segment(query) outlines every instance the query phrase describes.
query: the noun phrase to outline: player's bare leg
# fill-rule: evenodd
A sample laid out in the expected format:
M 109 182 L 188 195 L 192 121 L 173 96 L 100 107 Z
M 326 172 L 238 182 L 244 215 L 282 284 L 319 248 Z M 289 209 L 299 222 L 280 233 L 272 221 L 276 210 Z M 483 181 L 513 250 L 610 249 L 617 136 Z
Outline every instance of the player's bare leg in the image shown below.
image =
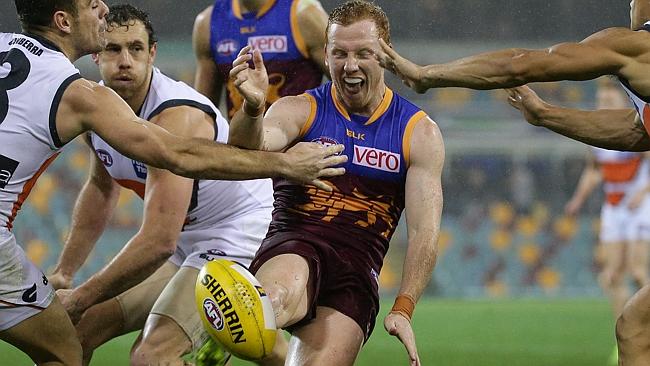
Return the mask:
M 125 329 L 124 319 L 121 308 L 117 300 L 114 298 L 96 305 L 87 310 L 82 317 L 76 327 L 78 336 L 82 346 L 83 352 L 83 364 L 88 365 L 92 357 L 94 350 L 111 339 L 126 333 L 134 329 Z
M 147 279 L 117 297 L 96 305 L 87 310 L 76 327 L 83 350 L 84 365 L 89 364 L 94 350 L 109 340 L 132 331 L 142 329 L 155 301 L 171 278 L 177 272 L 178 267 L 168 261 Z
M 306 259 L 296 254 L 282 254 L 270 259 L 261 266 L 255 275 L 271 300 L 275 314 L 277 327 L 282 328 L 293 324 L 304 318 L 307 313 L 308 305 L 308 293 L 307 288 L 309 277 L 309 266 Z
M 627 265 L 628 271 L 638 288 L 640 288 L 650 283 L 650 279 L 648 267 L 649 263 L 648 259 L 650 248 L 650 242 L 644 241 L 636 241 L 628 245 Z
M 601 287 L 610 300 L 615 320 L 621 314 L 623 307 L 629 296 L 629 293 L 624 281 L 625 275 L 625 271 L 626 245 L 621 242 L 603 244 L 603 252 L 604 256 L 602 269 L 598 276 L 598 280 Z
M 635 294 L 626 304 L 621 315 L 618 320 L 616 326 L 616 331 L 619 353 L 619 365 L 626 366 L 643 366 L 650 365 L 650 285 L 646 285 Z
M 41 312 L 23 321 L 10 329 L 0 332 L 0 338 L 24 351 L 37 365 L 50 366 L 82 366 L 82 350 L 74 328 L 65 310 L 56 297 L 49 307 Z
M 351 318 L 331 308 L 318 306 L 316 316 L 311 322 L 295 331 L 289 342 L 289 350 L 287 362 L 288 366 L 331 365 L 343 366 L 353 365 L 364 341 L 364 335 L 358 324 Z

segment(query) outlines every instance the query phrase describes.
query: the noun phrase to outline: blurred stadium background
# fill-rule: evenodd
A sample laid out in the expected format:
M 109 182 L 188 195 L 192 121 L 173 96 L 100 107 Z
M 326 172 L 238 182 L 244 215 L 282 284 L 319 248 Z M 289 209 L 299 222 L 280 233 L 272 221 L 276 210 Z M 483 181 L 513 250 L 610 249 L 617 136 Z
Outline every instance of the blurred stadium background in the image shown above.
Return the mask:
M 399 81 L 389 76 L 389 85 L 421 106 L 439 123 L 445 139 L 447 158 L 443 177 L 445 200 L 439 260 L 427 292 L 427 304 L 417 316 L 420 348 L 432 353 L 424 364 L 463 365 L 594 365 L 605 359 L 613 345 L 613 327 L 607 305 L 595 279 L 597 228 L 600 197 L 594 195 L 576 221 L 563 216 L 562 209 L 574 188 L 584 163 L 586 146 L 526 124 L 506 103 L 503 91 L 474 91 L 459 89 L 439 89 L 420 96 L 406 89 Z M 398 50 L 419 63 L 441 62 L 487 50 L 508 47 L 545 47 L 564 40 L 579 40 L 600 29 L 615 26 L 628 27 L 629 9 L 627 1 L 587 0 L 413 0 L 406 2 L 379 0 L 391 19 L 393 43 Z M 42 177 L 16 221 L 14 231 L 30 257 L 47 272 L 54 266 L 69 225 L 72 206 L 86 173 L 89 153 L 81 143 L 73 142 Z M 130 2 L 149 12 L 160 39 L 157 65 L 166 73 L 192 84 L 194 68 L 191 34 L 194 18 L 210 1 L 134 0 Z M 76 279 L 78 283 L 105 265 L 139 227 L 142 204 L 134 194 L 124 191 L 111 226 Z M 547 100 L 570 107 L 594 108 L 595 82 L 564 82 L 532 86 Z M 406 237 L 401 227 L 395 235 L 381 278 L 381 289 L 388 296 L 399 284 Z M 5 4 L 0 12 L 0 30 L 19 31 L 13 6 Z M 506 352 L 491 362 L 488 354 L 520 339 L 530 339 L 530 343 L 517 346 L 521 359 Z M 77 63 L 83 75 L 97 79 L 96 69 L 87 57 Z M 386 351 L 383 342 L 380 320 L 369 346 Z M 561 347 L 574 348 L 573 358 L 540 358 L 543 354 L 562 355 Z M 562 325 L 575 328 L 566 341 L 554 338 Z M 451 345 L 447 362 L 435 363 L 447 342 Z M 472 361 L 454 361 L 454 355 L 477 355 Z M 495 333 L 481 341 L 482 329 L 493 329 Z M 321 0 L 327 11 L 340 1 Z M 367 364 L 388 364 L 387 359 L 406 360 L 384 357 Z M 556 339 L 557 346 L 544 346 L 544 339 Z M 508 336 L 498 336 L 501 327 Z M 452 323 L 462 324 L 460 332 Z M 587 324 L 578 325 L 577 317 Z

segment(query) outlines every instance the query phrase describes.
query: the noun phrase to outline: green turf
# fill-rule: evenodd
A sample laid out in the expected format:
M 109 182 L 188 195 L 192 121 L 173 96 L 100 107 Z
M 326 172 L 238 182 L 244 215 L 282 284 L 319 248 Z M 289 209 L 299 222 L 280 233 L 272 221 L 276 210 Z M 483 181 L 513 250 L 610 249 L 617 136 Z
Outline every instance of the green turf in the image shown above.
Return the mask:
M 555 365 L 586 366 L 605 366 L 614 344 L 613 324 L 607 303 L 601 300 L 515 300 L 481 301 L 430 300 L 420 302 L 416 310 L 414 322 L 422 365 L 460 366 L 551 366 Z M 407 365 L 406 354 L 398 340 L 387 335 L 383 328 L 383 314 L 390 305 L 382 302 L 382 315 L 378 320 L 375 331 L 359 357 L 357 365 Z M 135 335 L 127 335 L 111 342 L 97 351 L 91 365 L 96 366 L 128 365 L 128 350 Z M 27 358 L 5 343 L 0 343 L 1 365 L 32 366 Z M 244 362 L 233 362 L 234 366 L 250 365 Z

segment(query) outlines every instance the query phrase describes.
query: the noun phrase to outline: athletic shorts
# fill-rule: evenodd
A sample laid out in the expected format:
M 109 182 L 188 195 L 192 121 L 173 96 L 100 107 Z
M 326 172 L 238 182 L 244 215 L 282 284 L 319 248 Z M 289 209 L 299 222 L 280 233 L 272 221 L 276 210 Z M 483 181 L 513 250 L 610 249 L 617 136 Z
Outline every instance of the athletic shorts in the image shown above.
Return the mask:
M 220 223 L 203 228 L 190 228 L 180 233 L 176 251 L 169 260 L 178 266 L 188 266 L 200 269 L 207 260 L 211 260 L 216 258 L 227 257 L 248 267 L 267 232 L 270 221 L 270 215 L 269 210 L 265 208 L 248 213 L 228 222 Z
M 23 250 L 17 243 L 13 234 L 5 228 L 0 228 L 0 331 L 8 329 L 46 309 L 52 301 L 55 295 L 54 289 L 50 286 L 46 277 L 26 256 Z
M 305 258 L 309 265 L 308 298 L 308 308 L 306 316 L 298 322 L 287 328 L 290 332 L 306 324 L 316 317 L 316 307 L 321 306 L 332 308 L 353 319 L 360 327 L 367 342 L 373 330 L 379 306 L 378 281 L 377 277 L 380 269 L 373 269 L 365 255 L 350 247 L 340 246 L 336 247 L 315 235 L 307 233 L 290 233 L 285 232 L 270 235 L 264 240 L 251 265 L 250 271 L 255 274 L 263 264 L 272 258 L 284 254 L 296 254 Z
M 194 349 L 198 349 L 208 339 L 208 335 L 204 330 L 196 308 L 194 292 L 196 279 L 199 271 L 206 262 L 217 259 L 226 259 L 238 262 L 245 266 L 249 265 L 268 228 L 269 219 L 268 215 L 257 215 L 253 213 L 227 223 L 223 223 L 204 230 L 195 229 L 182 232 L 176 251 L 164 265 L 144 281 L 116 297 L 121 307 L 124 318 L 126 330 L 142 329 L 149 313 L 169 317 L 181 327 L 191 341 Z M 237 256 L 227 255 L 230 253 L 238 254 Z M 232 248 L 239 244 L 241 248 Z M 247 233 L 242 231 L 248 227 Z
M 650 241 L 650 197 L 647 197 L 643 202 L 640 207 L 635 210 L 630 210 L 624 202 L 615 206 L 608 204 L 604 204 L 601 210 L 601 217 L 600 240 L 602 244 L 612 243 Z

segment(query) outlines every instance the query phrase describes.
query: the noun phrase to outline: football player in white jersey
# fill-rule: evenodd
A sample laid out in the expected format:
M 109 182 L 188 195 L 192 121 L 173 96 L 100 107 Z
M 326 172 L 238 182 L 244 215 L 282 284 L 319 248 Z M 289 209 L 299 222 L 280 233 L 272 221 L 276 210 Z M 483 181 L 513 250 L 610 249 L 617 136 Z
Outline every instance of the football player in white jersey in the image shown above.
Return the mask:
M 321 175 L 343 174 L 343 169 L 328 167 L 342 162 L 346 158 L 330 156 L 342 150 L 342 146 L 323 148 L 315 144 L 304 144 L 286 153 L 274 154 L 240 150 L 205 139 L 179 137 L 135 115 L 129 106 L 110 89 L 81 78 L 72 62 L 85 55 L 101 50 L 104 42 L 105 18 L 108 9 L 102 0 L 14 0 L 24 34 L 0 33 L 0 171 L 0 302 L 0 337 L 26 352 L 37 364 L 58 365 L 82 365 L 81 348 L 73 326 L 47 279 L 26 257 L 10 230 L 16 214 L 38 177 L 65 144 L 81 134 L 92 131 L 119 151 L 136 160 L 186 176 L 217 179 L 247 179 L 274 176 L 286 176 L 296 180 L 309 182 Z M 97 302 L 109 299 L 100 293 Z M 74 309 L 74 304 L 67 302 L 68 308 Z
M 514 48 L 484 53 L 441 64 L 418 66 L 397 53 L 387 43 L 382 43 L 383 52 L 376 54 L 379 62 L 402 79 L 406 85 L 421 93 L 431 88 L 442 87 L 462 87 L 474 89 L 486 89 L 509 88 L 509 102 L 521 111 L 528 122 L 537 126 L 542 126 L 573 139 L 592 145 L 613 150 L 642 151 L 650 150 L 650 48 L 650 0 L 630 0 L 630 28 L 609 28 L 595 33 L 580 42 L 561 43 L 545 49 L 535 50 Z M 590 80 L 605 75 L 612 75 L 618 77 L 636 108 L 590 111 L 567 109 L 553 106 L 541 101 L 530 88 L 523 86 L 528 83 L 567 80 Z M 627 303 L 617 323 L 617 337 L 621 365 L 650 365 L 650 286 L 646 285 Z
M 600 223 L 599 244 L 596 248 L 595 257 L 599 264 L 598 281 L 605 295 L 609 298 L 615 321 L 621 314 L 625 303 L 630 297 L 628 282 L 628 274 L 638 289 L 649 283 L 648 264 L 648 256 L 650 248 L 650 174 L 650 153 L 615 151 L 590 146 L 586 164 L 574 193 L 565 207 L 565 213 L 570 216 L 575 216 L 591 194 L 601 183 L 605 194 L 600 215 Z M 596 96 L 596 108 L 601 109 L 615 109 L 629 107 L 629 101 L 625 93 L 610 77 L 599 78 Z M 618 364 L 618 351 L 616 347 L 609 360 L 610 364 Z
M 131 352 L 131 365 L 170 364 L 183 364 L 182 355 L 200 347 L 207 338 L 194 304 L 194 285 L 200 268 L 209 260 L 225 258 L 249 265 L 267 231 L 273 205 L 271 181 L 267 179 L 242 181 L 196 181 L 175 175 L 168 171 L 144 166 L 118 153 L 92 132 L 87 139 L 92 150 L 90 175 L 77 200 L 72 227 L 55 273 L 49 278 L 55 288 L 69 288 L 74 274 L 81 267 L 100 235 L 114 208 L 120 186 L 133 190 L 144 198 L 144 221 L 139 231 L 109 265 L 71 293 L 68 299 L 78 298 L 73 302 L 94 305 L 93 292 L 118 295 L 87 310 L 76 327 L 84 352 L 84 364 L 88 363 L 94 349 L 112 338 L 134 330 L 145 329 Z M 107 18 L 106 45 L 103 51 L 92 56 L 99 67 L 104 84 L 117 92 L 139 116 L 177 135 L 227 141 L 229 125 L 208 99 L 185 84 L 168 78 L 154 67 L 157 45 L 154 31 L 146 13 L 130 5 L 111 6 Z M 263 363 L 283 365 L 287 346 L 283 337 L 279 336 L 275 354 Z

